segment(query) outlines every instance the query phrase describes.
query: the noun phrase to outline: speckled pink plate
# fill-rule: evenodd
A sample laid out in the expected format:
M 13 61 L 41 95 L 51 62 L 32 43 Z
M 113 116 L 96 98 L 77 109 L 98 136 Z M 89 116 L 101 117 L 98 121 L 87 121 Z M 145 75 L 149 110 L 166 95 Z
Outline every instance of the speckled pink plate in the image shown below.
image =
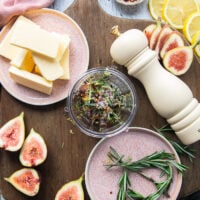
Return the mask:
M 0 56 L 0 68 L 1 66 L 0 75 L 0 81 L 3 86 L 12 96 L 21 101 L 30 104 L 39 106 L 52 104 L 62 100 L 68 96 L 69 90 L 81 74 L 87 71 L 89 62 L 89 49 L 88 44 L 86 38 L 84 34 L 76 22 L 68 16 L 61 12 L 50 9 L 41 9 L 25 12 L 24 16 L 30 19 L 41 26 L 43 28 L 49 31 L 57 32 L 63 34 L 67 34 L 71 37 L 70 50 L 70 75 L 71 77 L 69 81 L 63 80 L 57 80 L 54 82 L 52 94 L 49 96 L 17 84 L 10 78 L 8 73 L 8 69 L 10 65 L 8 60 Z M 11 27 L 12 23 L 8 23 L 3 29 L 0 33 L 0 40 L 1 42 Z
M 124 155 L 126 158 L 130 158 L 134 161 L 138 160 L 157 151 L 165 150 L 167 152 L 174 154 L 176 161 L 181 162 L 176 152 L 170 143 L 164 138 L 155 132 L 148 129 L 136 127 L 132 127 L 127 130 L 115 136 L 102 139 L 93 149 L 89 156 L 86 166 L 85 173 L 85 181 L 87 190 L 89 195 L 92 200 L 117 200 L 118 184 L 119 180 L 122 173 L 120 169 L 116 168 L 108 170 L 104 166 L 108 161 L 107 154 L 111 145 L 114 149 L 115 148 L 120 155 Z M 142 176 L 135 173 L 129 173 L 129 177 L 131 182 L 131 188 L 145 196 L 147 196 L 156 191 L 155 185 L 152 182 L 148 181 Z M 168 198 L 164 196 L 159 199 L 166 200 L 173 200 L 177 199 L 181 186 L 182 182 L 182 175 L 176 171 L 178 170 L 173 169 L 173 180 L 167 193 L 171 196 Z M 158 181 L 160 180 L 160 172 L 156 169 L 149 169 L 144 171 L 143 171 L 146 175 Z

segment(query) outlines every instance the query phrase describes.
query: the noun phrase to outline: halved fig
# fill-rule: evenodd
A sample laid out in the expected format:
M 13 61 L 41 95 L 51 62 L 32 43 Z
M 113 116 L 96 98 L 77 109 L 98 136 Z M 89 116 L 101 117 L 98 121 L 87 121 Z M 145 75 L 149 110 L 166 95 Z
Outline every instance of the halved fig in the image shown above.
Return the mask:
M 84 200 L 84 194 L 82 186 L 82 182 L 83 178 L 82 176 L 77 180 L 72 181 L 68 183 L 67 183 L 60 188 L 57 193 L 55 197 L 55 200 L 62 200 L 66 199 L 77 200 Z
M 23 111 L 20 115 L 10 120 L 5 124 L 1 127 L 0 132 L 0 148 L 2 148 L 8 151 L 18 151 L 22 146 L 24 141 L 25 135 L 24 115 Z
M 150 38 L 150 44 L 149 45 L 150 49 L 154 50 L 156 46 L 158 39 L 162 29 L 162 27 L 160 19 L 158 21 L 157 19 L 157 24 L 155 29 L 153 31 Z
M 46 160 L 47 156 L 47 147 L 45 142 L 42 136 L 38 133 L 33 130 L 35 129 L 31 129 L 30 133 L 25 140 L 25 141 L 21 150 L 19 158 L 22 165 L 27 167 L 31 167 L 40 165 L 41 164 Z
M 148 41 L 148 45 L 150 45 L 150 39 L 152 34 L 156 27 L 156 24 L 151 24 L 147 26 L 143 31 L 146 36 L 146 37 Z
M 166 40 L 165 43 L 160 51 L 160 55 L 162 59 L 163 58 L 166 52 L 175 48 L 178 47 L 184 46 L 184 42 L 182 38 L 177 31 L 174 31 L 171 33 L 170 34 Z
M 191 47 L 189 46 L 184 46 L 182 47 L 178 47 L 171 50 L 166 53 L 163 60 L 163 65 L 164 63 L 165 68 L 175 75 L 181 75 L 185 73 L 190 67 L 192 63 L 193 59 L 193 51 Z
M 162 29 L 158 38 L 157 45 L 156 43 L 155 51 L 159 53 L 165 43 L 166 40 L 170 33 L 172 33 L 173 30 L 167 25 L 164 25 L 162 28 Z
M 9 177 L 4 179 L 12 185 L 19 191 L 28 196 L 34 196 L 39 192 L 40 184 L 40 178 L 38 172 L 34 169 L 28 168 L 24 168 L 15 172 Z

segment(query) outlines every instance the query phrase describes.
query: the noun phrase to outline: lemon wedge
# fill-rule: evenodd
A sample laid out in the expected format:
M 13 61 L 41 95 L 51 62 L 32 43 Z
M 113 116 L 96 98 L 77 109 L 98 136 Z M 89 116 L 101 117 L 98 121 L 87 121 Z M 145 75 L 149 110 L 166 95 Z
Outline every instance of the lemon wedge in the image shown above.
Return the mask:
M 160 16 L 161 19 L 162 15 L 162 9 L 164 4 L 164 0 L 149 0 L 148 5 L 150 13 L 153 19 L 157 20 Z
M 195 12 L 199 11 L 199 5 L 197 0 L 165 0 L 162 14 L 163 14 L 163 18 L 173 27 L 177 29 L 181 29 L 183 28 L 184 20 L 190 15 Z
M 199 31 L 200 31 L 200 12 L 196 12 L 187 17 L 184 23 L 183 30 L 183 32 L 185 36 L 190 43 L 192 43 L 192 38 L 195 34 L 196 33 Z
M 197 32 L 196 32 L 192 38 L 192 46 L 194 46 L 194 50 L 197 56 L 200 58 L 200 30 Z

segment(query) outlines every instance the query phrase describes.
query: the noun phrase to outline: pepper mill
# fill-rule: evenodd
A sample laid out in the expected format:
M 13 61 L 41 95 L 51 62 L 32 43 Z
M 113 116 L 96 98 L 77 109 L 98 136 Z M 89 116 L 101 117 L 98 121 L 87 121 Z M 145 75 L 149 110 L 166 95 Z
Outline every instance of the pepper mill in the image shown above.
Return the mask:
M 137 29 L 131 29 L 119 35 L 117 31 L 118 36 L 111 46 L 110 51 L 111 56 L 115 62 L 126 67 L 128 71 L 128 74 L 134 77 L 140 81 L 144 86 L 150 101 L 154 108 L 161 116 L 165 118 L 175 132 L 178 137 L 184 144 L 188 145 L 200 140 L 200 105 L 197 100 L 193 95 L 189 87 L 180 79 L 163 68 L 159 62 L 158 57 L 156 52 L 149 49 L 148 45 L 148 41 L 144 33 Z M 114 29 L 114 33 L 116 34 L 116 29 Z

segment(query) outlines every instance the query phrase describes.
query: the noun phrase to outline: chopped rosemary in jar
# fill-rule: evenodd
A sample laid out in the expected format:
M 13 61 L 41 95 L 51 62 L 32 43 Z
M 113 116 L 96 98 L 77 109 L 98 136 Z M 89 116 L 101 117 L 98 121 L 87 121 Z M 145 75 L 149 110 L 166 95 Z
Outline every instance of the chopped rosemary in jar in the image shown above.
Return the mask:
M 112 127 L 122 122 L 123 122 L 122 116 L 127 108 L 127 98 L 131 98 L 130 92 L 123 94 L 117 85 L 113 84 L 109 77 L 113 76 L 107 71 L 105 71 L 103 76 L 97 77 L 95 76 L 91 76 L 83 82 L 79 88 L 74 95 L 74 99 L 73 108 L 76 112 L 77 117 L 85 121 L 91 127 L 96 131 L 100 132 L 105 129 Z M 129 106 L 131 110 L 131 106 L 129 105 Z

